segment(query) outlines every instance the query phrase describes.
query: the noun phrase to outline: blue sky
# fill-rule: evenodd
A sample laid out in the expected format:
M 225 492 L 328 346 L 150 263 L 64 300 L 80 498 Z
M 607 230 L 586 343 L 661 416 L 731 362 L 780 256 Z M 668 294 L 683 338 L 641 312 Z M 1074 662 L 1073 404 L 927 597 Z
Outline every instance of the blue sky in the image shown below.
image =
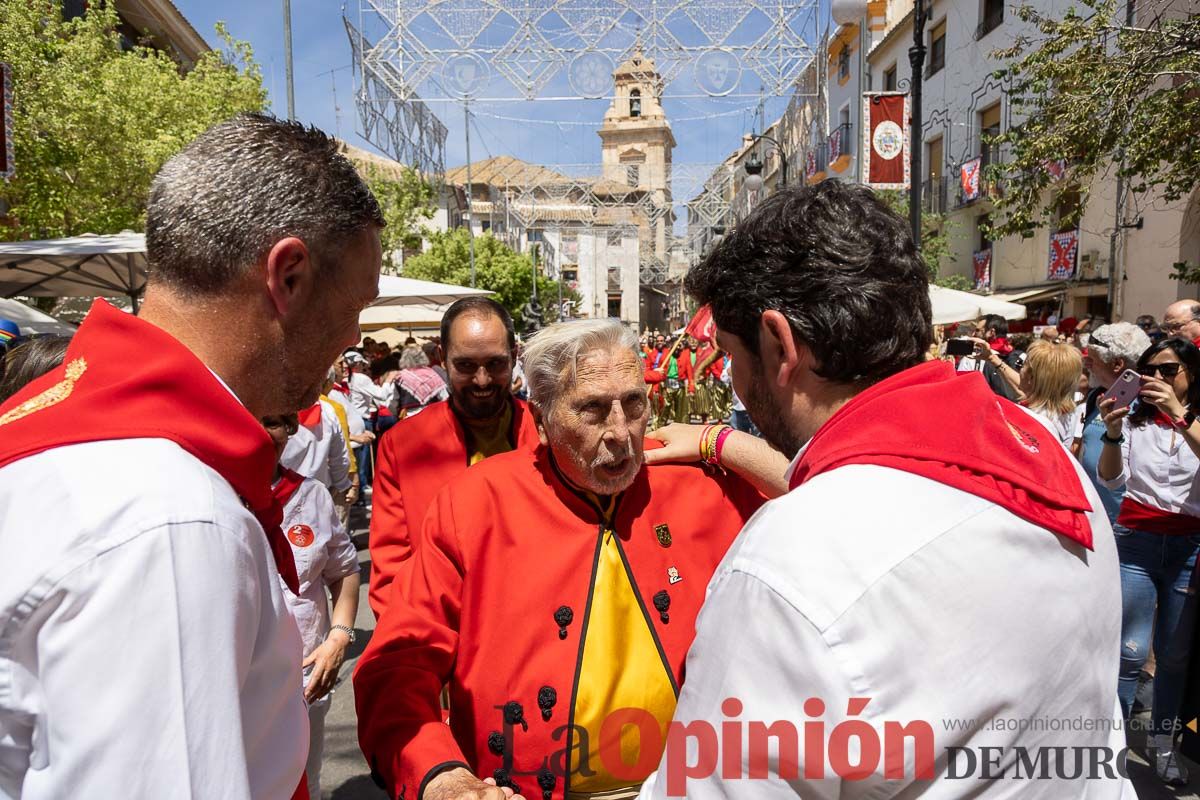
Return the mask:
M 472 160 L 508 154 L 540 164 L 585 164 L 599 161 L 599 139 L 595 132 L 608 105 L 607 100 L 567 102 L 482 102 L 473 104 L 474 122 L 471 132 Z M 296 117 L 367 149 L 376 149 L 358 135 L 351 69 L 351 51 L 342 20 L 341 4 L 330 0 L 292 0 L 293 47 Z M 217 21 L 225 21 L 233 37 L 250 42 L 261 65 L 273 112 L 282 116 L 287 112 L 281 0 L 174 0 L 175 4 L 211 45 L 217 42 L 213 28 Z M 757 124 L 755 97 L 669 97 L 664 103 L 678 143 L 674 157 L 675 163 L 718 163 L 737 146 L 743 133 L 762 126 Z M 448 128 L 447 167 L 465 163 L 464 120 L 461 105 L 437 104 L 433 108 Z M 784 110 L 786 99 L 767 97 L 763 114 L 768 122 Z M 348 14 L 357 15 L 356 0 L 347 0 Z M 550 125 L 500 118 L 547 121 Z

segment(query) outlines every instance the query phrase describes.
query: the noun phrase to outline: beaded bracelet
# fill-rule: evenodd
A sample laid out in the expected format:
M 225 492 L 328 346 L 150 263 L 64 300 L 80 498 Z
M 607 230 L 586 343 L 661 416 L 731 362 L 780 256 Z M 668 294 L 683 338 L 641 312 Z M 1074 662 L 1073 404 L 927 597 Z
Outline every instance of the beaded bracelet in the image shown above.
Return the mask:
M 716 439 L 713 451 L 714 459 L 712 463 L 719 466 L 721 463 L 721 455 L 726 441 L 734 429 L 727 425 L 722 427 Z

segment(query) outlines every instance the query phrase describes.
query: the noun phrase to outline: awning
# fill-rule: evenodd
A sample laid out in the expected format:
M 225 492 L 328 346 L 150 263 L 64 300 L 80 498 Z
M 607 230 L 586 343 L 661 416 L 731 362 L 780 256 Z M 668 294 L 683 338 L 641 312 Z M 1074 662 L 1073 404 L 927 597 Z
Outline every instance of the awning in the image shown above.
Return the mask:
M 64 322 L 16 300 L 0 298 L 0 319 L 6 319 L 17 323 L 22 335 L 45 334 L 71 335 L 76 331 L 76 326 Z
M 993 293 L 990 297 L 1000 301 L 1025 304 L 1042 300 L 1065 294 L 1071 289 L 1067 284 L 1055 284 L 1053 285 L 1036 287 L 1001 293 Z
M 389 275 L 382 275 L 379 280 L 379 296 L 371 307 L 414 305 L 446 305 L 464 297 L 493 295 L 490 291 L 480 289 Z
M 0 297 L 28 296 L 35 297 L 91 297 L 124 295 L 135 299 L 144 287 L 147 273 L 144 236 L 138 233 L 124 232 L 112 235 L 86 235 L 50 240 L 10 242 L 0 242 Z
M 1001 300 L 995 295 L 988 296 L 931 285 L 929 291 L 932 310 L 932 320 L 935 325 L 974 320 L 987 315 L 999 315 L 1010 320 L 1024 319 L 1027 310 L 1021 305 Z
M 448 305 L 415 304 L 417 305 L 392 305 L 372 306 L 365 309 L 359 315 L 360 328 L 364 331 L 368 331 L 391 327 L 402 329 L 437 329 Z

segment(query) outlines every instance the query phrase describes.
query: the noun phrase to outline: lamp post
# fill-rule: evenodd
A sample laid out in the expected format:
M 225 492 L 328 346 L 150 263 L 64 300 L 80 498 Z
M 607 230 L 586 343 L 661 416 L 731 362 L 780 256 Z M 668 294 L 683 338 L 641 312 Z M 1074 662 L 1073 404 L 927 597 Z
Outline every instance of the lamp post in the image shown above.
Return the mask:
M 762 173 L 763 169 L 763 164 L 756 154 L 751 154 L 744 167 L 747 174 L 744 186 L 751 191 L 756 191 L 762 187 L 763 183 Z M 776 139 L 765 134 L 751 134 L 754 144 L 761 140 L 765 140 L 775 145 L 781 164 L 780 187 L 786 187 L 788 176 L 788 162 L 781 145 Z
M 924 33 L 932 0 L 915 0 L 913 24 L 913 44 L 909 50 L 911 73 L 910 161 L 909 215 L 912 237 L 915 245 L 919 250 L 921 242 L 921 160 L 923 146 L 922 137 L 922 93 L 923 73 L 926 51 Z

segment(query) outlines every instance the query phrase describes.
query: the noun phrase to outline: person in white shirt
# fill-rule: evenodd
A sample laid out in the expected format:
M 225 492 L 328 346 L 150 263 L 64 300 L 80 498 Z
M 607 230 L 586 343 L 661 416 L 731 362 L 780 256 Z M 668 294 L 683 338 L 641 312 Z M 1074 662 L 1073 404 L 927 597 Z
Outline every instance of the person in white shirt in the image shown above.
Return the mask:
M 781 452 L 763 468 L 787 471 L 789 492 L 769 502 L 748 522 L 709 583 L 662 763 L 641 791 L 641 798 L 980 798 L 1134 798 L 1123 772 L 1124 741 L 1116 690 L 1121 609 L 1116 550 L 1107 518 L 1078 464 L 1021 407 L 992 393 L 981 376 L 925 359 L 933 339 L 927 273 L 904 222 L 867 188 L 827 180 L 814 186 L 782 189 L 755 209 L 686 278 L 694 299 L 712 306 L 718 345 L 732 355 L 734 385 L 766 439 Z M 648 461 L 711 458 L 713 450 L 690 428 L 655 432 L 668 446 L 647 452 Z M 1074 780 L 1071 763 L 1090 752 L 1104 764 Z M 746 446 L 746 434 L 721 432 L 726 452 Z M 1066 768 L 1034 765 L 1062 751 Z
M 273 489 L 283 508 L 282 528 L 286 533 L 295 560 L 300 592 L 294 593 L 285 587 L 285 598 L 300 631 L 303 642 L 302 683 L 308 708 L 310 732 L 306 772 L 310 800 L 319 800 L 325 721 L 330 706 L 331 694 L 349 645 L 355 641 L 354 621 L 357 613 L 360 576 L 356 549 L 339 519 L 326 487 L 315 480 L 292 471 L 281 463 L 276 472 Z M 295 415 L 264 417 L 262 421 L 279 455 L 301 427 Z
M 312 478 L 325 486 L 340 503 L 351 486 L 349 450 L 341 429 L 341 425 L 330 402 L 320 400 L 301 413 L 297 433 L 289 438 L 281 458 L 281 464 L 305 477 Z
M 0 799 L 220 797 L 224 800 L 278 800 L 306 797 L 304 776 L 309 727 L 299 683 L 302 643 L 279 582 L 300 588 L 271 488 L 276 452 L 257 418 L 315 403 L 329 363 L 358 337 L 357 313 L 378 297 L 380 207 L 334 139 L 314 129 L 259 114 L 242 114 L 211 128 L 166 162 L 151 185 L 145 222 L 149 280 L 138 317 L 98 300 L 70 343 L 64 362 L 0 406 Z
M 1080 413 L 1075 397 L 1082 372 L 1082 355 L 1073 345 L 1066 343 L 1053 344 L 1037 340 L 1029 348 L 1025 365 L 1020 372 L 1021 404 L 1042 423 L 1064 447 L 1070 448 L 1075 441 Z
M 1194 418 L 1200 409 L 1200 350 L 1187 340 L 1171 337 L 1148 348 L 1136 363 L 1142 378 L 1141 393 L 1134 406 L 1116 407 L 1113 397 L 1098 401 L 1106 429 L 1097 469 L 1098 480 L 1109 489 L 1126 488 L 1118 516 L 1117 546 L 1120 557 L 1122 594 L 1124 599 L 1119 690 L 1124 712 L 1130 715 L 1140 672 L 1153 645 L 1156 661 L 1151 719 L 1158 775 L 1169 785 L 1186 785 L 1188 773 L 1174 753 L 1174 739 L 1179 730 L 1178 716 L 1191 650 L 1191 632 L 1182 621 L 1200 546 L 1200 427 Z
M 394 391 L 389 381 L 384 380 L 384 385 L 377 384 L 368 374 L 369 364 L 363 356 L 352 349 L 343 355 L 348 372 L 348 379 L 350 399 L 359 416 L 363 419 L 368 429 L 372 428 L 372 421 L 380 407 L 387 407 L 393 400 Z

